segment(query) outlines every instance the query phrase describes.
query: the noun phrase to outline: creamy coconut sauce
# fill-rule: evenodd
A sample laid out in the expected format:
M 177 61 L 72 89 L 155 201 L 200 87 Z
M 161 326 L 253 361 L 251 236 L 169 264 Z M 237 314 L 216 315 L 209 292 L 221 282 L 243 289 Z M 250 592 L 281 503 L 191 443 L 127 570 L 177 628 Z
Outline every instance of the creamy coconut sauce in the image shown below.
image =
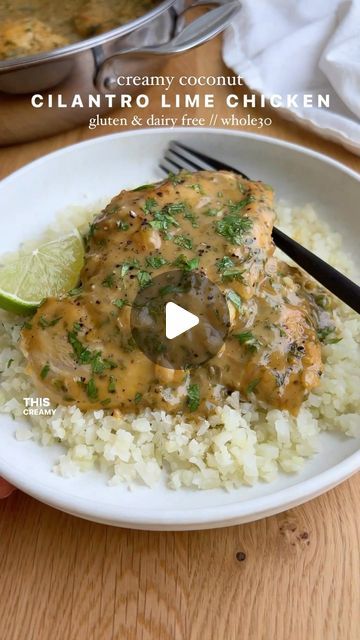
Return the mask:
M 22 347 L 28 359 L 28 370 L 42 394 L 61 404 L 76 404 L 82 409 L 101 407 L 131 411 L 147 406 L 174 411 L 208 412 L 214 399 L 213 388 L 221 384 L 224 392 L 239 390 L 245 399 L 256 398 L 270 406 L 288 410 L 295 414 L 309 391 L 317 385 L 323 369 L 320 340 L 333 330 L 330 312 L 331 298 L 314 286 L 302 272 L 275 258 L 271 233 L 275 218 L 272 188 L 260 182 L 251 182 L 229 172 L 200 172 L 170 177 L 162 183 L 120 193 L 95 220 L 86 239 L 86 255 L 78 289 L 60 299 L 48 298 L 22 332 Z M 185 274 L 198 269 L 223 291 L 228 301 L 231 325 L 227 339 L 216 357 L 190 372 L 176 371 L 153 364 L 137 347 L 132 337 L 130 325 L 131 305 L 140 289 L 147 287 L 155 276 L 175 268 L 182 269 Z M 163 399 L 169 391 L 173 394 L 171 406 Z
M 63 0 L 59 3 L 55 0 L 1 0 L 0 5 L 0 59 L 29 55 L 58 48 L 108 31 L 128 22 L 144 14 L 158 4 L 158 0 Z

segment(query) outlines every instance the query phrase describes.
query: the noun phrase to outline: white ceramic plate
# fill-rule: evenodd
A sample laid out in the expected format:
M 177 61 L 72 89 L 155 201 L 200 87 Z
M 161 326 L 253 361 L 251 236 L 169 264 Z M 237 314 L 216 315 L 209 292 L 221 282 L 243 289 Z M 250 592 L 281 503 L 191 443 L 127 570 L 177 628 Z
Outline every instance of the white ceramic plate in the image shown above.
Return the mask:
M 21 169 L 0 183 L 0 202 L 1 222 L 0 253 L 16 248 L 20 242 L 33 236 L 52 223 L 57 213 L 72 205 L 89 205 L 105 197 L 109 198 L 123 188 L 162 178 L 157 164 L 170 139 L 178 138 L 239 168 L 255 179 L 261 179 L 273 185 L 279 197 L 283 197 L 295 204 L 313 203 L 321 215 L 343 234 L 346 248 L 356 256 L 360 231 L 359 203 L 360 199 L 360 181 L 356 174 L 333 160 L 297 146 L 255 135 L 212 130 L 143 130 L 99 138 L 55 152 Z M 43 448 L 30 441 L 18 443 L 14 436 L 16 425 L 8 416 L 0 416 L 0 474 L 27 493 L 48 504 L 75 515 L 100 522 L 141 529 L 178 530 L 211 528 L 246 522 L 274 514 L 309 500 L 338 484 L 360 468 L 359 441 L 332 434 L 321 434 L 321 452 L 307 463 L 302 472 L 296 475 L 282 475 L 272 484 L 260 483 L 254 487 L 245 487 L 228 493 L 222 490 L 198 491 L 183 490 L 175 492 L 163 486 L 153 489 L 139 487 L 131 492 L 122 487 L 107 487 L 106 478 L 97 472 L 85 473 L 73 479 L 61 479 L 50 471 L 62 447 Z

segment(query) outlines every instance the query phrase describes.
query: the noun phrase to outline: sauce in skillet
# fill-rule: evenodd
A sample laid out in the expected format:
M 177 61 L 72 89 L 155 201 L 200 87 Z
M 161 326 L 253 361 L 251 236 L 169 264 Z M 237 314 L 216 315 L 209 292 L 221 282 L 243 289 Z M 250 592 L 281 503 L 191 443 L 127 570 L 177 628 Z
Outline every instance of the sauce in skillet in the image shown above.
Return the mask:
M 59 3 L 55 0 L 1 0 L 0 5 L 0 60 L 15 57 L 29 55 L 52 50 L 113 29 L 134 19 L 144 14 L 158 4 L 160 0 L 63 0 Z
M 99 407 L 131 411 L 148 406 L 154 409 L 208 413 L 211 408 L 214 387 L 221 384 L 224 391 L 239 390 L 244 398 L 256 398 L 270 406 L 286 409 L 295 414 L 309 391 L 318 384 L 322 369 L 320 337 L 333 329 L 327 303 L 318 301 L 330 300 L 300 272 L 275 258 L 271 233 L 275 218 L 272 189 L 263 183 L 247 181 L 230 172 L 203 172 L 173 176 L 162 183 L 120 193 L 95 220 L 86 239 L 86 255 L 79 289 L 60 299 L 48 298 L 22 331 L 22 347 L 28 360 L 28 369 L 41 393 L 61 404 L 75 404 L 84 410 Z M 132 337 L 130 325 L 131 305 L 139 290 L 149 285 L 153 277 L 175 268 L 199 270 L 224 291 L 229 305 L 231 328 L 224 346 L 212 360 L 187 373 L 155 365 L 138 349 Z M 169 391 L 173 400 L 168 403 Z

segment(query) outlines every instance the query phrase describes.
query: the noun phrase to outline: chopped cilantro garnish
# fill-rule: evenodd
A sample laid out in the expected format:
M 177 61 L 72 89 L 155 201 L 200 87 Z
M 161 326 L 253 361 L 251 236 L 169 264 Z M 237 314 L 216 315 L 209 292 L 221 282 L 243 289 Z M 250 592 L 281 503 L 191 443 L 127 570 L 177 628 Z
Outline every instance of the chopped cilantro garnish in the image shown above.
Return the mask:
M 146 263 L 149 267 L 153 269 L 157 269 L 166 264 L 167 264 L 167 262 L 162 256 L 158 255 L 159 256 L 148 256 L 146 259 Z
M 190 411 L 192 412 L 197 410 L 199 406 L 200 402 L 200 388 L 198 384 L 192 384 L 188 386 L 187 399 L 187 405 Z
M 324 294 L 320 294 L 315 297 L 315 300 L 316 304 L 325 310 L 329 309 L 331 305 L 330 297 L 328 295 Z
M 138 260 L 134 259 L 135 260 L 130 260 L 125 262 L 121 264 L 120 271 L 120 275 L 123 279 L 130 269 L 135 268 L 139 268 L 140 264 Z
M 215 223 L 215 231 L 227 239 L 231 244 L 242 245 L 244 234 L 250 230 L 252 226 L 252 220 L 245 216 L 240 216 L 233 213 L 225 216 L 220 220 Z
M 335 331 L 335 327 L 333 326 L 328 326 L 317 330 L 317 335 L 320 341 L 324 343 L 330 334 L 334 333 Z
M 87 233 L 87 237 L 86 239 L 88 240 L 93 236 L 96 229 L 96 225 L 95 223 L 91 223 L 89 226 L 88 232 Z
M 128 304 L 127 300 L 118 298 L 112 302 L 113 305 L 120 309 L 121 309 L 126 305 Z
M 88 397 L 92 400 L 96 400 L 98 397 L 98 390 L 96 386 L 94 378 L 92 378 L 87 382 L 86 387 L 86 392 Z
M 13 361 L 14 363 L 14 359 L 10 358 L 7 363 L 7 369 L 10 368 L 10 367 L 12 363 Z
M 235 265 L 234 264 L 230 257 L 226 256 L 225 256 L 217 262 L 217 268 L 219 273 L 223 273 L 226 270 L 231 268 Z
M 166 208 L 163 209 L 152 214 L 154 219 L 150 222 L 150 226 L 155 229 L 162 231 L 166 231 L 172 226 L 179 226 L 178 222 L 175 219 L 171 214 L 167 212 Z
M 203 195 L 204 195 L 204 191 L 201 185 L 202 184 L 196 183 L 189 185 L 189 188 L 193 189 L 196 193 Z
M 117 228 L 122 231 L 128 230 L 130 225 L 126 222 L 123 220 L 119 220 L 116 224 Z
M 92 372 L 95 374 L 102 374 L 106 368 L 109 368 L 108 364 L 102 359 L 101 354 L 100 352 L 97 352 L 92 355 L 90 365 L 91 363 Z
M 156 185 L 153 184 L 143 184 L 136 188 L 131 191 L 136 192 L 152 188 Z
M 174 243 L 179 246 L 186 249 L 192 249 L 192 247 L 193 247 L 191 238 L 188 237 L 184 235 L 176 235 L 174 239 Z
M 116 367 L 116 364 L 110 360 L 102 358 L 101 352 L 93 352 L 88 348 L 83 346 L 77 335 L 78 329 L 75 324 L 72 331 L 68 333 L 68 340 L 73 349 L 75 359 L 78 364 L 90 364 L 93 374 L 102 374 L 105 369 L 111 369 Z
M 169 204 L 164 207 L 170 215 L 173 215 L 179 213 L 185 213 L 187 209 L 187 205 L 183 202 L 179 202 L 177 203 L 173 203 Z
M 151 275 L 146 271 L 139 271 L 138 275 L 137 273 L 137 278 L 141 289 L 146 287 L 149 286 L 152 280 Z
M 227 292 L 226 296 L 229 301 L 238 309 L 240 309 L 242 304 L 241 298 L 240 297 L 235 291 L 231 290 Z
M 252 393 L 260 382 L 260 379 L 255 379 L 251 381 L 247 387 L 246 392 L 248 394 Z
M 185 271 L 191 271 L 198 268 L 199 266 L 199 258 L 197 257 L 191 259 L 187 259 L 185 255 L 181 253 L 181 255 L 177 257 L 175 261 L 174 260 L 173 265 L 178 267 Z
M 56 317 L 51 320 L 48 320 L 45 316 L 41 316 L 38 322 L 38 325 L 43 329 L 54 326 L 61 320 L 62 316 L 60 316 Z
M 45 366 L 41 369 L 40 376 L 42 380 L 44 380 L 48 374 L 50 370 L 50 367 L 48 363 L 44 365 Z
M 102 285 L 105 287 L 110 288 L 114 287 L 115 283 L 115 275 L 112 273 L 111 273 L 106 276 L 106 278 L 102 281 Z
M 222 276 L 222 280 L 228 280 L 226 281 L 237 280 L 242 280 L 243 271 L 234 267 L 234 263 L 228 256 L 224 256 L 217 264 L 218 271 Z
M 109 376 L 108 392 L 111 393 L 115 393 L 116 389 L 116 380 L 113 376 Z
M 76 296 L 82 293 L 83 291 L 82 285 L 78 287 L 74 288 L 69 291 L 68 294 L 70 296 Z
M 150 197 L 146 199 L 145 202 L 143 209 L 146 214 L 150 214 L 154 212 L 158 206 L 156 201 L 154 198 L 150 198 Z
M 259 347 L 260 346 L 259 342 L 256 337 L 255 337 L 251 331 L 245 331 L 238 334 L 232 334 L 234 335 L 232 336 L 238 340 L 240 344 L 246 344 L 247 348 L 252 351 L 256 351 Z
M 135 395 L 134 401 L 136 405 L 137 404 L 141 401 L 142 397 L 142 394 L 138 392 Z
M 188 220 L 191 224 L 193 228 L 198 228 L 199 226 L 199 224 L 196 216 L 190 212 L 184 214 L 184 218 Z
M 169 172 L 168 176 L 168 180 L 172 183 L 173 186 L 175 186 L 184 182 L 184 174 L 181 173 L 177 174 L 172 173 L 174 172 Z
M 251 203 L 255 201 L 255 197 L 251 195 L 247 197 L 240 201 L 235 202 L 229 201 L 227 205 L 229 213 L 233 215 L 237 213 L 245 207 Z
M 78 363 L 83 364 L 88 364 L 91 358 L 91 354 L 90 350 L 83 346 L 77 336 L 77 330 L 75 329 L 74 331 L 68 332 L 68 340 L 73 349 L 74 355 Z

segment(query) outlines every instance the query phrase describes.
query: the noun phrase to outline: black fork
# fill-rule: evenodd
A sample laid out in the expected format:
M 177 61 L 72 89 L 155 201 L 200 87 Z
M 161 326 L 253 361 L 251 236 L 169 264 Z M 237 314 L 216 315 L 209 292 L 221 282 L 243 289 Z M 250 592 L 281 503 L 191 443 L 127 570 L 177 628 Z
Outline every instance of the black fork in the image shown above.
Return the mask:
M 273 240 L 276 246 L 326 288 L 359 314 L 360 312 L 360 287 L 336 269 L 297 242 L 275 227 L 272 232 Z M 166 173 L 177 173 L 181 170 L 192 172 L 203 170 L 226 170 L 240 175 L 246 179 L 250 179 L 244 173 L 237 169 L 193 149 L 181 143 L 174 141 L 169 146 L 164 157 L 159 164 L 160 168 Z

